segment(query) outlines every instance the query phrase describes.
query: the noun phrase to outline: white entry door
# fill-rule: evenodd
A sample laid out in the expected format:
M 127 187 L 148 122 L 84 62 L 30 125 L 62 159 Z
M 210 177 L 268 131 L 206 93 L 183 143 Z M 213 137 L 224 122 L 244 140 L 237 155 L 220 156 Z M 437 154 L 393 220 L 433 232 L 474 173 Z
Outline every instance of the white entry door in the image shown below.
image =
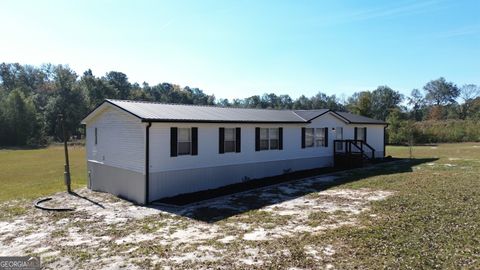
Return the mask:
M 338 140 L 343 140 L 343 127 L 336 127 L 335 130 L 335 139 Z M 343 151 L 343 142 L 337 142 L 335 146 L 336 147 L 336 151 Z

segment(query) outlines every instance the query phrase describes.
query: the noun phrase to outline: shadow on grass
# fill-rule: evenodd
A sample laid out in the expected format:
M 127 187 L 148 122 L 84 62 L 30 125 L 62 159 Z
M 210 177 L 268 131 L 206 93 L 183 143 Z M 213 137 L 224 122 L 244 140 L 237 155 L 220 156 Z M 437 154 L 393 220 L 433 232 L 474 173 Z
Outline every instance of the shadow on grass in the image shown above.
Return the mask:
M 81 199 L 83 199 L 101 208 L 105 209 L 105 207 L 99 202 L 93 200 L 85 196 L 83 196 L 73 191 L 69 193 L 69 194 Z
M 395 174 L 399 173 L 412 172 L 412 167 L 423 163 L 434 162 L 437 158 L 426 158 L 424 159 L 396 159 L 392 161 L 361 168 L 348 170 L 340 170 L 332 168 L 324 168 L 291 173 L 279 176 L 255 180 L 214 189 L 166 198 L 152 203 L 151 207 L 204 222 L 213 223 L 242 213 L 294 199 L 313 193 L 319 192 L 343 184 L 358 181 L 371 176 Z

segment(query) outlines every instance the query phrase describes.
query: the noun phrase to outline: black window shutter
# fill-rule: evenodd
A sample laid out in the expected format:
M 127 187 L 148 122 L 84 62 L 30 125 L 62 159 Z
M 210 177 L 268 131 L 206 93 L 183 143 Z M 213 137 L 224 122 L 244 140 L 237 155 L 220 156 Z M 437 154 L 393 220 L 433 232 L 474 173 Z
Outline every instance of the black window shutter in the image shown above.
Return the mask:
M 193 127 L 191 128 L 192 136 L 192 155 L 198 155 L 198 129 L 197 127 Z
M 257 127 L 255 129 L 255 151 L 260 151 L 260 129 L 261 128 Z
M 223 128 L 219 128 L 219 153 L 222 154 L 224 153 L 224 149 L 225 137 L 225 129 Z
M 283 129 L 281 126 L 279 129 L 279 150 L 283 150 Z
M 177 155 L 177 142 L 178 140 L 177 135 L 178 129 L 175 127 L 171 127 L 171 131 L 170 133 L 171 137 L 170 139 L 171 146 L 170 144 L 171 150 L 171 157 L 176 157 Z
M 329 132 L 329 128 L 327 127 L 324 128 L 325 133 L 324 137 L 325 141 L 324 146 L 327 147 L 328 147 L 329 137 L 328 139 Z
M 236 130 L 236 152 L 239 153 L 241 152 L 241 128 L 237 127 Z
M 301 132 L 301 148 L 305 148 L 305 140 L 306 128 L 302 127 Z
M 357 140 L 358 130 L 356 126 L 354 129 L 354 140 Z
M 364 131 L 364 141 L 366 144 L 367 140 L 367 129 L 365 126 Z

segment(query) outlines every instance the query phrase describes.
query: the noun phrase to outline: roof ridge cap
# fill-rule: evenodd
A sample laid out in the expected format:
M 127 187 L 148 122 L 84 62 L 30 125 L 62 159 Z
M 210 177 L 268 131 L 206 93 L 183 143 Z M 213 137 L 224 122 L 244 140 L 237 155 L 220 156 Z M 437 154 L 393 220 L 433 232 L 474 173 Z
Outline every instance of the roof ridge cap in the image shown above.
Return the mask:
M 181 106 L 203 107 L 212 108 L 236 109 L 254 110 L 275 111 L 288 111 L 292 112 L 295 110 L 289 109 L 284 109 L 266 108 L 262 108 L 240 107 L 228 107 L 213 105 L 192 104 L 164 102 L 153 101 L 135 100 L 131 100 L 111 99 L 105 99 L 106 101 L 115 102 L 122 102 L 135 103 L 156 104 L 164 105 Z

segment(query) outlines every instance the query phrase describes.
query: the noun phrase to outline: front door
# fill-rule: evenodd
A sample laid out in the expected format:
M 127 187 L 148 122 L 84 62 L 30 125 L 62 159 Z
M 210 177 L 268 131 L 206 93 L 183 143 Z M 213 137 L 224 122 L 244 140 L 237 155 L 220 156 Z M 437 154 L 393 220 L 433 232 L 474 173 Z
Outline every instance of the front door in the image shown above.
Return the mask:
M 343 140 L 343 127 L 339 127 L 335 128 L 335 139 L 338 140 Z M 338 151 L 343 151 L 343 142 L 337 142 L 335 146 L 337 152 Z

